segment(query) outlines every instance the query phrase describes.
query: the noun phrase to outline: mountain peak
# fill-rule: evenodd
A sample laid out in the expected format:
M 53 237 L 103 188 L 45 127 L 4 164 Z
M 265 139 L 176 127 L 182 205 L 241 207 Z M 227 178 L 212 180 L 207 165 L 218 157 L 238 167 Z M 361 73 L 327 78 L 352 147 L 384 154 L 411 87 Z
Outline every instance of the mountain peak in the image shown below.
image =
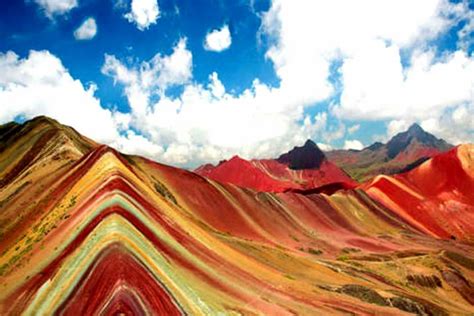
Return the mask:
M 303 146 L 299 147 L 297 146 L 295 147 L 287 153 L 280 156 L 277 161 L 288 165 L 290 169 L 298 170 L 303 169 L 311 169 L 318 168 L 326 157 L 316 144 L 312 140 L 308 139 Z
M 426 133 L 422 127 L 418 124 L 417 123 L 413 123 L 409 128 L 407 131 L 409 133 L 413 135 L 417 135 L 422 133 Z
M 59 122 L 54 119 L 47 116 L 42 115 L 38 116 L 37 116 L 30 120 L 25 123 L 35 124 L 33 125 L 39 124 L 43 124 L 56 127 L 62 127 L 62 126 Z
M 0 126 L 0 152 L 7 146 L 9 146 L 21 138 L 30 139 L 34 142 L 40 139 L 44 142 L 52 139 L 56 139 L 59 149 L 65 141 L 67 141 L 80 152 L 85 153 L 98 146 L 94 141 L 82 135 L 71 127 L 62 124 L 48 116 L 40 115 L 26 121 L 21 124 L 14 122 Z M 60 137 L 62 141 L 57 141 Z
M 234 162 L 239 161 L 246 161 L 246 160 L 242 158 L 238 155 L 236 155 L 232 156 L 228 161 L 227 159 L 227 162 L 234 161 Z
M 310 139 L 308 139 L 303 146 L 304 147 L 318 147 L 315 142 L 314 142 Z
M 421 126 L 414 122 L 407 131 L 399 133 L 392 138 L 387 144 L 388 154 L 389 158 L 393 159 L 395 157 L 401 152 L 405 150 L 413 141 L 415 141 L 424 146 L 437 149 L 443 151 L 448 150 L 451 146 L 443 140 L 437 138 L 433 135 L 425 131 Z

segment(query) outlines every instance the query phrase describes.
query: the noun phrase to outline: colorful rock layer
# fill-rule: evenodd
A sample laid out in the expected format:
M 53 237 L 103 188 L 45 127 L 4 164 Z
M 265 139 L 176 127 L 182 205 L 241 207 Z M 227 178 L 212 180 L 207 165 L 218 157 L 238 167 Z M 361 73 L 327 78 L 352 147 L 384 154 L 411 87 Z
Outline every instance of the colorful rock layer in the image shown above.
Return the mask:
M 239 186 L 253 189 L 257 191 L 270 192 L 282 192 L 300 190 L 307 190 L 314 189 L 329 184 L 337 182 L 342 184 L 346 187 L 353 187 L 357 184 L 346 173 L 331 162 L 326 159 L 325 155 L 317 146 L 313 141 L 309 140 L 301 147 L 296 147 L 289 152 L 280 156 L 278 159 L 256 159 L 249 161 L 236 156 L 229 160 L 220 162 L 216 167 L 210 164 L 203 165 L 194 171 L 203 176 L 222 183 L 231 183 Z
M 277 193 L 259 192 L 213 181 L 188 171 L 162 165 L 140 157 L 126 156 L 82 137 L 72 130 L 46 118 L 39 118 L 25 124 L 0 127 L 0 170 L 0 314 L 5 315 L 117 315 L 183 315 L 339 315 L 399 315 L 409 313 L 424 315 L 466 315 L 474 311 L 474 242 L 473 215 L 474 146 L 463 146 L 428 162 L 404 176 L 379 178 L 359 188 L 325 194 Z

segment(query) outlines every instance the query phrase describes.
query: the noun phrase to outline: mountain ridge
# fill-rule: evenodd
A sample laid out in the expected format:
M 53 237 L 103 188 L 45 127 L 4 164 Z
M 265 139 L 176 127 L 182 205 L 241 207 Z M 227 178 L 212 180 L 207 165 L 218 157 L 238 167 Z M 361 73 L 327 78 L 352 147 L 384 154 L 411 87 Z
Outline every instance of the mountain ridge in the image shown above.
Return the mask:
M 337 150 L 326 152 L 327 158 L 345 171 L 354 179 L 360 181 L 365 181 L 379 174 L 386 174 L 390 175 L 408 171 L 415 167 L 422 161 L 453 148 L 453 146 L 429 133 L 423 130 L 419 125 L 415 123 L 410 126 L 408 130 L 398 133 L 385 144 L 377 142 L 359 151 Z
M 260 159 L 246 160 L 235 155 L 230 159 L 219 162 L 216 166 L 209 164 L 202 165 L 193 171 L 199 174 L 220 182 L 231 183 L 239 186 L 253 189 L 258 191 L 275 192 L 283 192 L 291 190 L 307 190 L 316 188 L 334 182 L 346 183 L 346 187 L 352 187 L 354 183 L 343 171 L 327 160 L 325 155 L 313 141 L 307 140 L 303 146 L 297 146 L 275 159 Z
M 291 150 L 287 153 L 281 155 L 275 160 L 283 164 L 287 164 L 289 168 L 295 170 L 308 169 L 312 169 L 319 168 L 326 157 L 322 150 L 320 150 L 316 143 L 309 139 L 308 139 L 303 146 L 300 147 L 296 146 Z
M 443 140 L 437 138 L 433 135 L 424 131 L 417 123 L 412 124 L 407 131 L 399 133 L 387 142 L 387 154 L 390 159 L 394 158 L 402 152 L 414 141 L 418 141 L 423 145 L 445 151 L 453 147 L 447 143 Z
M 0 163 L 7 162 L 8 170 L 14 169 L 30 149 L 36 146 L 34 158 L 0 190 L 0 314 L 54 314 L 58 313 L 87 315 L 144 314 L 189 315 L 238 313 L 246 315 L 257 314 L 306 315 L 373 314 L 394 315 L 416 311 L 434 315 L 469 314 L 474 303 L 470 293 L 473 271 L 474 210 L 472 188 L 474 181 L 474 145 L 463 145 L 429 159 L 407 174 L 392 176 L 383 175 L 355 188 L 324 187 L 319 191 L 260 192 L 212 180 L 189 171 L 161 164 L 142 157 L 125 155 L 110 147 L 98 144 L 85 153 L 80 150 L 81 143 L 56 137 L 41 138 L 49 128 L 46 124 L 32 124 L 0 154 Z M 287 166 L 272 160 L 261 160 L 263 166 Z M 301 170 L 290 170 L 295 174 L 301 174 Z M 75 155 L 59 155 L 66 151 Z M 449 177 L 454 170 L 456 177 Z

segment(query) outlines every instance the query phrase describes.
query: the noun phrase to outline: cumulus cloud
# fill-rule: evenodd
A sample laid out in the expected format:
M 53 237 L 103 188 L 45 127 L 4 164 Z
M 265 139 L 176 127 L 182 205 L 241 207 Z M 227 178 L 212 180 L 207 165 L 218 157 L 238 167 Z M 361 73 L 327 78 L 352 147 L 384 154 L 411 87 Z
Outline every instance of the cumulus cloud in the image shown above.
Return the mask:
M 74 37 L 78 40 L 89 40 L 95 37 L 97 32 L 97 25 L 95 19 L 91 17 L 88 17 L 74 32 Z
M 379 43 L 378 47 L 347 60 L 341 70 L 344 89 L 341 96 L 341 104 L 335 108 L 335 112 L 342 117 L 354 119 L 377 120 L 391 119 L 388 132 L 392 134 L 395 127 L 401 124 L 404 128 L 411 122 L 438 121 L 446 121 L 453 111 L 462 115 L 468 115 L 474 101 L 474 57 L 462 51 L 456 51 L 437 58 L 433 51 L 414 52 L 409 67 L 404 68 L 401 63 L 399 49 Z M 468 124 L 470 120 L 467 116 L 447 129 L 437 129 L 440 135 L 455 143 L 469 141 L 473 135 L 472 125 Z M 454 135 L 464 135 L 464 138 L 454 137 Z M 448 132 L 453 130 L 457 131 L 453 134 Z M 466 134 L 467 129 L 470 133 Z
M 436 59 L 433 51 L 416 52 L 411 58 L 411 66 L 403 68 L 398 48 L 380 43 L 371 47 L 367 47 L 358 56 L 346 60 L 341 70 L 344 88 L 341 98 L 341 105 L 337 110 L 342 116 L 357 119 L 409 118 L 425 119 L 435 114 L 439 114 L 449 107 L 459 105 L 472 100 L 474 81 L 474 58 L 461 51 L 457 51 Z
M 331 113 L 340 119 L 389 121 L 394 120 L 417 121 L 435 120 L 440 122 L 458 108 L 473 103 L 473 56 L 463 50 L 472 28 L 472 14 L 467 1 L 454 3 L 447 0 L 399 1 L 319 1 L 290 1 L 274 0 L 268 12 L 263 15 L 262 32 L 273 37 L 273 43 L 266 56 L 272 61 L 282 87 L 290 87 L 305 99 L 313 102 L 333 98 L 336 88 L 340 95 L 340 101 L 331 107 Z M 460 43 L 459 50 L 441 54 L 436 51 L 434 41 L 460 22 L 464 20 L 465 26 L 459 31 Z M 459 125 L 454 127 L 460 136 L 469 126 Z M 340 78 L 340 87 L 329 80 L 331 76 Z M 338 64 L 343 65 L 335 71 L 330 67 Z M 442 132 L 441 136 L 449 138 L 447 132 Z M 468 111 L 457 111 L 463 115 Z M 469 137 L 462 140 L 469 141 Z
M 334 93 L 334 88 L 329 79 L 331 66 L 334 61 L 340 60 L 357 53 L 358 49 L 366 46 L 377 40 L 384 41 L 389 41 L 401 46 L 408 46 L 421 39 L 432 38 L 445 29 L 450 22 L 439 14 L 439 1 L 419 1 L 415 4 L 409 0 L 384 2 L 378 1 L 345 1 L 341 0 L 329 1 L 289 1 L 275 0 L 268 12 L 263 15 L 263 31 L 274 39 L 274 43 L 267 52 L 267 56 L 273 62 L 275 71 L 281 80 L 281 86 L 286 87 L 295 91 L 309 102 L 316 102 L 329 98 Z M 344 21 L 344 23 L 334 23 L 334 21 Z
M 390 138 L 401 132 L 405 131 L 409 128 L 412 123 L 412 122 L 405 120 L 392 120 L 388 123 L 387 128 L 387 138 Z
M 325 143 L 317 143 L 318 146 L 321 150 L 326 151 L 330 151 L 334 149 L 332 146 Z
M 229 48 L 232 42 L 230 31 L 228 25 L 224 25 L 221 29 L 216 29 L 209 32 L 206 36 L 204 44 L 204 48 L 209 51 L 220 52 Z
M 68 12 L 72 9 L 78 6 L 78 1 L 76 0 L 34 0 L 41 8 L 43 10 L 47 17 L 52 18 L 56 15 L 60 15 L 64 14 Z
M 9 52 L 0 54 L 0 96 L 0 122 L 4 123 L 13 120 L 18 116 L 23 116 L 30 118 L 39 115 L 47 115 L 56 119 L 65 124 L 73 126 L 81 133 L 100 142 L 113 143 L 119 136 L 114 119 L 114 113 L 109 110 L 102 108 L 99 101 L 94 95 L 96 87 L 92 85 L 85 87 L 80 81 L 73 78 L 58 58 L 47 51 L 31 51 L 27 57 L 23 59 L 10 50 Z
M 102 68 L 102 73 L 114 78 L 115 82 L 124 85 L 129 104 L 132 110 L 135 115 L 146 115 L 149 111 L 149 105 L 151 94 L 163 95 L 167 88 L 177 85 L 182 85 L 188 82 L 192 75 L 192 54 L 186 47 L 186 39 L 183 38 L 176 44 L 171 55 L 167 56 L 163 56 L 158 53 L 149 61 L 145 61 L 135 67 L 129 68 L 114 56 L 110 55 L 105 55 L 105 62 Z
M 265 36 L 270 44 L 265 56 L 272 64 L 280 83 L 275 87 L 256 80 L 239 94 L 225 87 L 217 72 L 210 72 L 207 82 L 195 83 L 192 74 L 192 54 L 187 47 L 185 38 L 180 40 L 169 55 L 156 54 L 152 59 L 133 63 L 122 60 L 112 55 L 106 55 L 102 71 L 122 86 L 131 109 L 130 113 L 117 113 L 105 110 L 104 119 L 110 126 L 109 141 L 125 152 L 141 154 L 174 165 L 194 166 L 203 162 L 215 162 L 235 154 L 248 158 L 274 157 L 311 137 L 323 147 L 356 131 L 357 125 L 346 128 L 344 120 L 381 120 L 387 122 L 388 133 L 393 133 L 417 121 L 427 130 L 456 143 L 473 137 L 473 56 L 466 53 L 461 43 L 456 51 L 440 53 L 435 50 L 436 39 L 467 16 L 467 1 L 452 4 L 449 0 L 392 1 L 290 1 L 274 0 L 268 12 L 262 15 L 261 36 Z M 159 18 L 158 2 L 133 0 L 131 11 L 125 15 L 143 31 Z M 87 88 L 71 77 L 61 64 L 64 82 L 57 85 L 74 85 L 77 92 L 93 110 L 102 113 L 99 101 L 93 95 L 93 87 Z M 24 98 L 47 90 L 42 87 L 52 80 L 39 78 L 34 86 L 38 91 L 24 93 Z M 0 99 L 5 98 L 4 89 L 21 89 L 25 82 L 15 85 L 6 79 L 0 91 Z M 330 104 L 329 109 L 321 109 L 314 115 L 308 115 L 307 109 L 323 101 Z M 364 146 L 359 140 L 347 139 L 343 147 L 359 149 Z M 29 113 L 29 107 L 21 106 L 19 111 L 1 116 L 11 118 L 23 111 Z M 75 126 L 83 123 L 63 120 L 61 115 L 52 115 Z M 14 63 L 23 64 L 26 60 L 10 57 Z M 60 106 L 43 114 L 64 111 Z M 218 48 L 224 49 L 226 41 L 218 40 Z M 37 99 L 26 100 L 38 109 Z M 168 92 L 170 87 L 179 87 L 171 96 Z M 461 35 L 470 33 L 470 26 L 466 26 Z M 69 104 L 73 98 L 69 97 L 60 104 Z M 84 128 L 91 125 L 89 119 L 85 118 Z M 222 29 L 211 31 L 219 33 L 228 28 L 225 24 Z M 87 136 L 95 137 L 89 130 Z M 338 85 L 332 80 L 338 77 Z M 21 75 L 22 81 L 29 77 Z M 44 76 L 52 75 L 45 71 Z
M 270 37 L 271 44 L 265 56 L 272 62 L 280 82 L 278 87 L 269 86 L 256 79 L 251 86 L 238 94 L 228 91 L 216 72 L 209 74 L 209 82 L 199 84 L 192 81 L 192 56 L 185 46 L 185 42 L 169 56 L 159 56 L 157 65 L 152 61 L 145 61 L 138 65 L 127 65 L 113 56 L 107 57 L 102 71 L 122 84 L 132 109 L 130 125 L 151 143 L 160 145 L 164 151 L 157 150 L 154 158 L 173 164 L 197 164 L 201 162 L 216 161 L 237 153 L 246 158 L 273 157 L 310 137 L 329 146 L 332 142 L 356 131 L 360 127 L 356 125 L 348 128 L 339 119 L 370 119 L 365 113 L 377 120 L 406 120 L 408 114 L 420 113 L 425 120 L 432 118 L 425 110 L 409 110 L 403 105 L 382 111 L 371 102 L 350 103 L 349 100 L 385 100 L 395 95 L 386 85 L 396 90 L 399 82 L 409 81 L 411 91 L 420 87 L 416 82 L 437 82 L 444 75 L 449 78 L 460 73 L 463 80 L 469 78 L 469 55 L 458 52 L 439 58 L 428 48 L 427 43 L 444 32 L 456 22 L 463 11 L 463 6 L 444 1 L 426 0 L 414 4 L 410 1 L 399 1 L 382 4 L 378 1 L 349 2 L 333 1 L 325 3 L 310 1 L 296 3 L 275 0 L 269 11 L 262 16 L 262 35 Z M 179 80 L 161 80 L 161 60 L 172 57 L 178 50 L 189 62 Z M 337 88 L 329 78 L 335 75 L 332 69 L 335 61 L 343 65 L 335 72 L 341 79 L 340 102 L 330 105 L 330 111 L 322 111 L 313 116 L 305 115 L 305 109 L 335 96 Z M 445 99 L 465 100 L 464 90 L 469 81 L 451 91 L 444 91 Z M 425 103 L 428 108 L 443 114 L 446 106 L 428 96 L 417 100 Z M 166 89 L 172 85 L 181 85 L 183 93 L 173 97 L 167 96 Z M 349 139 L 344 144 L 345 148 L 360 149 L 364 146 L 359 140 Z M 411 59 L 408 67 L 401 64 L 400 50 L 409 51 Z M 470 106 L 454 115 L 459 122 L 464 122 L 463 115 L 470 112 Z M 451 73 L 442 71 L 444 67 L 451 68 Z M 332 23 L 342 19 L 348 23 Z M 341 4 L 349 8 L 340 11 Z M 370 75 L 364 77 L 368 66 Z M 370 84 L 378 89 L 367 88 Z M 311 30 L 311 39 L 306 36 Z
M 142 31 L 148 29 L 150 25 L 155 24 L 160 15 L 160 12 L 157 0 L 132 0 L 131 5 L 131 11 L 123 16 L 131 23 L 135 23 L 138 29 Z
M 344 143 L 343 149 L 349 150 L 350 149 L 357 150 L 361 150 L 365 147 L 364 146 L 359 140 L 346 140 Z
M 133 130 L 128 130 L 125 136 L 121 137 L 114 142 L 113 145 L 122 152 L 126 154 L 130 154 L 139 155 L 147 157 L 159 157 L 163 152 L 163 148 L 159 145 L 152 142 L 144 136 L 136 134 Z
M 313 117 L 306 117 L 302 126 L 297 121 L 303 118 L 303 108 L 297 96 L 286 90 L 271 87 L 255 80 L 251 87 L 236 95 L 229 92 L 220 80 L 216 71 L 210 74 L 207 84 L 199 84 L 192 81 L 192 55 L 186 46 L 186 42 L 183 38 L 178 43 L 171 54 L 167 56 L 157 55 L 149 61 L 144 61 L 135 65 L 127 65 L 113 56 L 107 55 L 102 69 L 103 73 L 112 77 L 115 81 L 123 86 L 131 108 L 131 121 L 127 124 L 146 138 L 150 149 L 152 144 L 160 145 L 163 150 L 148 151 L 148 156 L 161 161 L 177 165 L 196 165 L 203 162 L 217 161 L 235 154 L 248 158 L 261 157 L 273 157 L 297 144 L 302 144 L 307 138 L 311 138 L 317 133 L 331 135 L 328 129 L 326 112 L 319 113 Z M 167 96 L 167 88 L 178 84 L 184 91 L 176 97 Z M 124 141 L 120 144 L 126 151 L 133 152 L 133 148 L 127 148 L 131 143 Z
M 426 130 L 436 135 L 441 135 L 450 142 L 454 144 L 464 143 L 468 142 L 472 143 L 474 139 L 474 101 L 457 107 L 450 111 L 448 111 L 441 116 L 427 119 L 420 122 L 421 126 Z

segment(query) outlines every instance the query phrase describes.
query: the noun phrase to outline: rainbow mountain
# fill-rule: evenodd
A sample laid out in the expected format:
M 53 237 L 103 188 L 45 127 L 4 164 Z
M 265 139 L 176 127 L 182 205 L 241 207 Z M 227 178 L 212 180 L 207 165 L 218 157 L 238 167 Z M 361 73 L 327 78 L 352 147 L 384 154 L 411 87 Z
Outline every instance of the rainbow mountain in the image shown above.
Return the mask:
M 74 130 L 46 117 L 39 117 L 22 124 L 10 123 L 0 127 L 0 314 L 7 315 L 292 315 L 468 315 L 474 312 L 474 145 L 462 145 L 432 157 L 408 172 L 397 175 L 379 175 L 366 182 L 326 193 L 307 190 L 280 192 L 265 192 L 213 180 L 189 171 L 160 164 L 141 157 L 125 155 L 82 136 Z

